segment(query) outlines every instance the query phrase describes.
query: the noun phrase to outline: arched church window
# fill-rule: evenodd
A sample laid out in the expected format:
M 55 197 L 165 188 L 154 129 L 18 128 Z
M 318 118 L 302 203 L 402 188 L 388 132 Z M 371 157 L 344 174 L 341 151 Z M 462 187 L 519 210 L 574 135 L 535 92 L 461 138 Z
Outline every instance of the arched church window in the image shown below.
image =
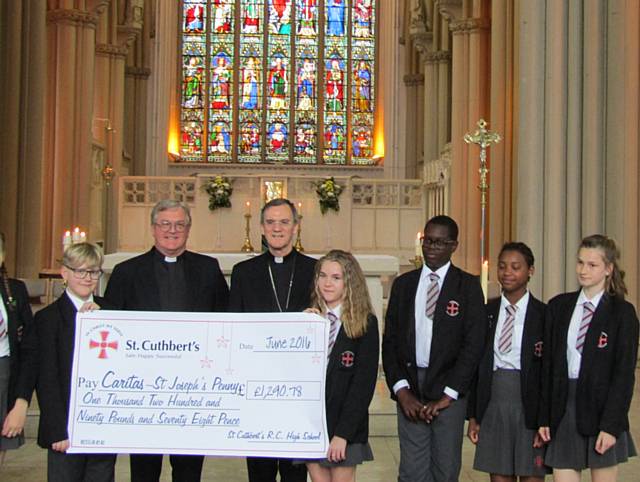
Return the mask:
M 305 164 L 375 165 L 374 143 L 376 100 L 376 8 L 373 0 L 185 0 L 182 4 L 181 34 L 180 157 L 183 162 L 214 163 L 250 163 L 271 162 Z

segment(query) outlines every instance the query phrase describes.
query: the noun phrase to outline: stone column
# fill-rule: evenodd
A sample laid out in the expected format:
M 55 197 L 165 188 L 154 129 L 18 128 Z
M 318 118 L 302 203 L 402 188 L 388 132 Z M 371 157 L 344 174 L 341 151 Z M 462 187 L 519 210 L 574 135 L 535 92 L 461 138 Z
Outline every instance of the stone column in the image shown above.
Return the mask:
M 93 197 L 93 209 L 95 218 L 105 211 L 103 239 L 105 243 L 105 249 L 108 253 L 117 247 L 117 180 L 118 176 L 127 176 L 130 172 L 129 160 L 123 156 L 125 93 L 125 65 L 130 46 L 142 30 L 143 10 L 141 1 L 128 1 L 124 6 L 123 12 L 118 10 L 119 4 L 111 4 L 108 14 L 103 16 L 97 32 L 95 78 L 96 95 L 94 99 L 94 137 L 102 142 L 106 147 L 107 162 L 115 169 L 116 176 L 106 190 L 106 196 Z M 106 210 L 101 204 L 106 202 Z
M 5 235 L 6 266 L 12 276 L 35 277 L 41 267 L 41 249 L 40 238 L 42 231 L 41 217 L 43 133 L 43 112 L 46 69 L 46 51 L 45 8 L 39 0 L 29 0 L 21 2 L 5 2 L 0 12 L 0 89 L 6 95 L 0 96 L 0 122 L 3 127 L 0 137 L 0 202 L 0 229 Z
M 571 250 L 576 248 L 566 246 L 565 235 L 568 215 L 565 209 L 567 180 L 566 175 L 568 84 L 567 79 L 568 64 L 567 53 L 567 40 L 568 10 L 566 2 L 549 1 L 547 5 L 546 18 L 545 47 L 544 138 L 544 147 L 542 161 L 544 168 L 544 175 L 539 184 L 544 184 L 544 221 L 542 233 L 544 250 L 542 263 L 538 263 L 538 273 L 536 278 L 544 279 L 544 290 L 536 292 L 546 299 L 564 290 L 565 284 L 565 271 L 560 269 Z
M 638 90 L 639 80 L 640 38 L 637 27 L 640 20 L 640 10 L 636 1 L 630 0 L 609 0 L 607 8 L 607 24 L 606 79 L 607 91 L 606 122 L 605 129 L 607 133 L 605 147 L 606 155 L 605 190 L 604 204 L 605 208 L 605 232 L 617 240 L 622 252 L 622 265 L 626 273 L 625 281 L 629 290 L 629 298 L 637 307 L 640 297 L 639 271 L 640 267 L 640 202 L 639 179 L 640 175 L 639 116 L 640 100 Z
M 152 21 L 156 27 L 150 32 L 150 73 L 148 87 L 147 127 L 150 134 L 147 139 L 145 174 L 150 176 L 167 174 L 169 157 L 168 152 L 170 130 L 174 129 L 176 154 L 179 147 L 179 118 L 180 100 L 178 94 L 178 28 L 179 22 L 178 15 L 179 11 L 174 2 L 156 2 L 155 7 L 155 16 Z
M 460 225 L 460 245 L 454 259 L 459 265 L 474 273 L 480 273 L 480 193 L 478 189 L 479 179 L 479 152 L 476 146 L 471 147 L 463 142 L 464 133 L 475 131 L 477 121 L 481 118 L 490 120 L 489 105 L 489 20 L 485 18 L 467 18 L 450 22 L 450 29 L 453 35 L 452 76 L 453 80 L 451 101 L 452 107 L 451 138 L 453 149 L 453 161 L 451 173 L 452 196 L 451 201 L 451 215 Z
M 54 267 L 62 252 L 61 236 L 64 230 L 74 225 L 89 226 L 90 218 L 89 202 L 92 129 L 93 93 L 95 43 L 95 31 L 99 15 L 105 5 L 100 3 L 92 12 L 65 7 L 68 2 L 61 0 L 57 2 L 49 2 L 50 8 L 47 14 L 48 29 L 47 56 L 48 74 L 47 78 L 45 132 L 45 161 L 43 195 L 43 235 L 44 267 Z

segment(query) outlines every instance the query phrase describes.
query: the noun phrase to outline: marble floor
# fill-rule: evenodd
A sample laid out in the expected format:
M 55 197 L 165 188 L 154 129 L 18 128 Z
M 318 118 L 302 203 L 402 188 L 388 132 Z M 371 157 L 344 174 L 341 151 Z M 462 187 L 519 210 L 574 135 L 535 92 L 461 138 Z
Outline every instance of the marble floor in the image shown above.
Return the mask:
M 396 480 L 399 457 L 398 440 L 396 434 L 395 405 L 389 398 L 386 386 L 381 379 L 377 387 L 375 396 L 370 410 L 371 433 L 370 442 L 376 459 L 359 467 L 357 471 L 357 479 L 362 482 L 392 482 Z M 8 452 L 4 462 L 0 467 L 0 482 L 46 482 L 46 452 L 38 447 L 35 442 L 35 426 L 37 422 L 37 412 L 31 414 L 27 429 L 28 439 L 26 445 L 16 451 Z M 242 482 L 247 480 L 245 461 L 241 458 L 218 458 L 208 457 L 205 461 L 202 481 Z M 490 480 L 487 475 L 473 470 L 472 465 L 474 450 L 473 445 L 465 438 L 463 449 L 463 468 L 459 480 L 465 482 Z M 620 466 L 618 480 L 622 482 L 636 482 L 640 480 L 640 457 L 634 457 L 627 463 Z M 631 430 L 635 440 L 640 442 L 640 384 L 636 384 L 635 392 L 630 416 Z M 116 481 L 129 481 L 128 456 L 119 456 L 116 468 Z M 168 459 L 166 456 L 161 482 L 171 481 Z M 588 473 L 584 473 L 582 480 L 586 481 L 590 480 Z

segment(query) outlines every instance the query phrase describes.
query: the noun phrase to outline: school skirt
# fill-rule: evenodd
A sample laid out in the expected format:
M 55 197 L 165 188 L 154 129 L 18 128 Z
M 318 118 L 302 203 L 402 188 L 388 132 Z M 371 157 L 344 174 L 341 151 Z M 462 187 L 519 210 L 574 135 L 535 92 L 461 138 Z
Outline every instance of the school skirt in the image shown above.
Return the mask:
M 8 391 L 10 371 L 10 357 L 0 357 L 0 431 L 3 425 L 8 410 Z M 12 449 L 16 449 L 24 444 L 24 433 L 22 433 L 18 436 L 10 438 L 0 436 L 0 451 Z
M 585 437 L 578 432 L 576 421 L 576 397 L 577 379 L 569 379 L 568 396 L 566 409 L 563 417 L 549 444 L 546 454 L 545 463 L 552 468 L 581 470 L 589 468 L 601 468 L 613 466 L 627 461 L 629 457 L 636 456 L 636 448 L 629 432 L 624 432 L 618 437 L 615 445 L 602 455 L 598 454 L 595 450 L 596 436 Z
M 321 459 L 294 460 L 293 464 L 308 463 L 318 463 L 322 466 L 327 468 L 336 467 L 352 467 L 361 464 L 366 461 L 370 461 L 374 460 L 373 454 L 370 446 L 368 442 L 364 443 L 359 443 L 347 444 L 345 461 L 337 462 L 330 462 L 327 458 Z
M 491 397 L 480 426 L 479 437 L 475 452 L 474 469 L 488 473 L 509 476 L 531 476 L 542 477 L 550 471 L 544 464 L 544 448 L 533 448 L 533 442 L 536 431 L 527 429 L 525 425 L 524 409 L 521 397 L 520 370 L 497 369 L 493 374 L 491 388 Z

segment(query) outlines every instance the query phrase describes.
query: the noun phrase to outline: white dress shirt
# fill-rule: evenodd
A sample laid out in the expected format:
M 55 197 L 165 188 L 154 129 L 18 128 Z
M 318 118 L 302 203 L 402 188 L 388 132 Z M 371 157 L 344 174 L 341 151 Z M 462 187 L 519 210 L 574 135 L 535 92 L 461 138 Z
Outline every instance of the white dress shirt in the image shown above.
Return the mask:
M 583 304 L 589 300 L 596 309 L 605 291 L 604 290 L 595 295 L 592 299 L 588 299 L 582 289 L 579 295 L 572 315 L 567 335 L 567 352 L 568 374 L 569 379 L 576 379 L 579 377 L 582 354 L 577 350 L 576 346 L 579 329 L 582 321 L 583 313 Z
M 511 348 L 508 353 L 501 353 L 499 349 L 500 336 L 507 317 L 506 307 L 511 304 L 503 294 L 501 297 L 501 301 L 494 339 L 494 359 L 493 370 L 502 369 L 521 370 L 521 358 L 522 338 L 524 330 L 525 317 L 530 295 L 527 290 L 524 295 L 514 304 L 516 308 Z
M 4 336 L 0 341 L 0 357 L 10 356 L 10 347 L 8 333 L 9 328 L 8 324 L 9 322 L 7 312 L 5 308 L 5 304 L 4 304 L 2 295 L 0 293 L 0 313 L 4 321 L 3 328 L 7 330 L 7 336 Z
M 87 300 L 83 300 L 77 296 L 68 289 L 65 290 L 67 295 L 75 307 L 77 311 L 80 311 L 80 309 L 85 303 L 94 301 L 93 294 L 91 294 Z
M 427 368 L 429 364 L 433 330 L 433 320 L 426 315 L 427 291 L 430 283 L 429 276 L 432 273 L 436 273 L 438 277 L 439 292 L 441 293 L 444 279 L 451 265 L 450 261 L 435 271 L 433 271 L 424 263 L 416 292 L 414 313 L 415 319 L 416 361 L 417 368 Z M 402 388 L 409 387 L 408 380 L 402 379 L 394 384 L 393 389 L 395 394 Z M 446 386 L 443 392 L 454 399 L 458 399 L 458 392 Z

